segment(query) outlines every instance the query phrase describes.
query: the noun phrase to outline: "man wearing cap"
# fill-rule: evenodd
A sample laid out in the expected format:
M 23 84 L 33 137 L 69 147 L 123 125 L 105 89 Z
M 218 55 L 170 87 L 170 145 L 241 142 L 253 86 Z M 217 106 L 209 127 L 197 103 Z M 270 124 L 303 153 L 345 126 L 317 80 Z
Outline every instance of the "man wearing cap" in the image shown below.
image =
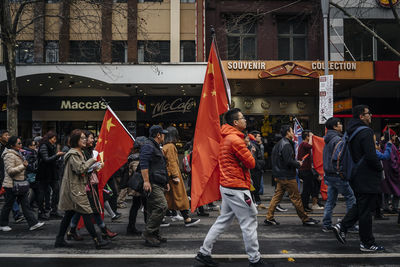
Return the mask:
M 164 193 L 166 187 L 168 191 L 168 176 L 166 166 L 166 162 L 160 146 L 164 142 L 165 133 L 169 133 L 159 125 L 153 125 L 149 131 L 149 139 L 142 147 L 140 153 L 140 168 L 144 183 L 143 186 L 143 190 L 147 197 L 147 220 L 145 230 L 142 235 L 142 237 L 145 241 L 145 245 L 155 247 L 161 246 L 159 244 L 168 241 L 160 236 L 160 225 L 163 219 L 167 209 L 167 204 Z

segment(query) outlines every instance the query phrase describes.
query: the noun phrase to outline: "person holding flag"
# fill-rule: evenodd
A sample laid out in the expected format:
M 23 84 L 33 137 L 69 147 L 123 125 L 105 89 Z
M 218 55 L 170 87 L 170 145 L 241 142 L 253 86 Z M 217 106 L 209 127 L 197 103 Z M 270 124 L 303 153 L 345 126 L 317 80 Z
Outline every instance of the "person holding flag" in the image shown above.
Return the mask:
M 235 108 L 228 111 L 225 115 L 226 124 L 223 125 L 221 130 L 223 138 L 219 145 L 219 150 L 218 161 L 220 173 L 220 190 L 222 198 L 221 209 L 220 215 L 209 231 L 195 259 L 200 262 L 208 266 L 217 266 L 217 263 L 212 259 L 211 254 L 213 246 L 217 239 L 232 222 L 236 216 L 242 230 L 246 252 L 249 258 L 250 266 L 261 266 L 263 262 L 260 255 L 257 234 L 257 210 L 250 193 L 251 181 L 249 170 L 255 168 L 255 160 L 245 143 L 243 130 L 246 130 L 246 121 L 240 109 Z

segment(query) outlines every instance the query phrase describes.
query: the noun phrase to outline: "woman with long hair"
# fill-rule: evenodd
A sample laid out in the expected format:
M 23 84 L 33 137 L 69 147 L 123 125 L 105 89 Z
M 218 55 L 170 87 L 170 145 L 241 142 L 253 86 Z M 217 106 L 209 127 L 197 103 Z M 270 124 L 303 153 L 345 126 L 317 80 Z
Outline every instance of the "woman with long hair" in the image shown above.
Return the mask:
M 166 134 L 163 147 L 163 151 L 166 159 L 166 165 L 169 177 L 170 190 L 167 192 L 165 194 L 168 205 L 169 210 L 177 211 L 179 210 L 183 218 L 184 223 L 186 227 L 192 226 L 200 222 L 200 219 L 196 219 L 190 218 L 189 213 L 189 202 L 179 166 L 179 162 L 177 149 L 175 143 L 179 141 L 179 136 L 178 132 L 176 128 L 171 126 L 167 128 L 168 134 Z
M 7 145 L 2 155 L 4 161 L 5 177 L 2 185 L 5 190 L 5 203 L 1 212 L 0 231 L 8 231 L 13 230 L 8 226 L 9 222 L 9 214 L 16 199 L 21 204 L 22 210 L 31 231 L 42 227 L 45 223 L 40 222 L 36 219 L 33 211 L 30 207 L 28 197 L 28 189 L 26 192 L 18 194 L 13 191 L 14 183 L 18 181 L 25 181 L 25 171 L 29 163 L 24 158 L 20 151 L 22 147 L 21 139 L 16 136 L 13 136 L 9 138 Z
M 83 218 L 84 223 L 87 230 L 93 239 L 95 244 L 96 250 L 107 246 L 110 243 L 98 237 L 91 219 L 93 216 L 93 210 L 88 198 L 87 189 L 89 176 L 88 174 L 90 169 L 98 170 L 102 167 L 103 163 L 98 162 L 92 157 L 86 160 L 83 151 L 86 146 L 87 138 L 82 130 L 77 129 L 72 131 L 70 138 L 71 149 L 64 155 L 65 166 L 60 193 L 60 200 L 58 208 L 65 211 L 65 214 L 61 222 L 58 234 L 56 238 L 55 247 L 68 247 L 69 245 L 64 239 L 64 237 L 72 218 L 76 213 Z
M 36 178 L 39 184 L 39 204 L 38 202 L 39 210 L 39 218 L 41 219 L 48 220 L 51 215 L 55 217 L 62 217 L 57 213 L 57 208 L 59 197 L 59 192 L 60 182 L 57 165 L 57 160 L 66 153 L 62 152 L 57 152 L 56 147 L 57 137 L 55 132 L 49 131 L 41 140 L 39 143 L 38 160 L 38 168 Z M 50 199 L 50 193 L 51 195 L 51 203 L 44 203 L 46 199 Z

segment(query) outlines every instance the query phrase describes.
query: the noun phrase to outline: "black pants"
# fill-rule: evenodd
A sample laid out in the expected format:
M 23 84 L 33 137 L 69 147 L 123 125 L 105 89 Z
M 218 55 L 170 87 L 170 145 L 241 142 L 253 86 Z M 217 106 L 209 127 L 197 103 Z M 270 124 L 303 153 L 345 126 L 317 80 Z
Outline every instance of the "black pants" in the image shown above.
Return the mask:
M 23 195 L 15 195 L 12 190 L 12 188 L 4 188 L 5 190 L 5 202 L 3 207 L 1 211 L 1 219 L 0 226 L 8 226 L 9 222 L 9 215 L 15 201 L 16 199 L 20 205 L 21 205 L 24 216 L 29 226 L 30 227 L 38 223 L 38 222 L 34 214 L 34 212 L 30 207 L 28 197 L 28 192 Z
M 143 196 L 134 196 L 132 199 L 132 205 L 129 212 L 129 216 L 128 229 L 135 230 L 136 228 L 136 222 L 137 214 L 141 206 L 143 205 L 145 210 L 144 213 L 144 218 L 145 224 L 147 221 L 146 202 L 146 198 Z
M 318 179 L 319 178 L 314 176 L 312 182 L 313 180 L 313 187 L 312 194 L 312 198 L 318 198 L 319 196 L 321 185 L 321 181 Z
M 313 196 L 314 186 L 314 178 L 313 174 L 311 170 L 307 171 L 299 171 L 299 178 L 303 180 L 303 190 L 301 195 L 302 203 L 304 208 L 309 208 L 309 204 L 310 196 Z
M 52 212 L 56 212 L 59 200 L 59 191 L 60 187 L 59 180 L 54 180 L 50 181 L 40 181 L 39 184 L 39 195 L 38 199 L 39 203 L 38 202 L 39 210 L 42 214 L 43 213 L 50 208 L 51 208 Z M 51 195 L 51 200 L 50 207 L 43 202 L 45 202 L 45 198 L 50 198 L 50 193 Z M 51 187 L 51 191 L 49 190 Z
M 119 192 L 117 186 L 116 181 L 112 176 L 108 181 L 107 183 L 112 191 L 113 193 L 108 200 L 111 207 L 115 214 L 116 212 L 117 214 L 117 206 L 118 194 Z
M 59 231 L 57 236 L 57 240 L 64 239 L 65 233 L 66 233 L 69 226 L 72 218 L 76 212 L 72 210 L 67 210 L 69 211 L 65 211 L 64 217 L 61 221 Z M 97 238 L 97 234 L 91 219 L 92 215 L 93 214 L 80 214 L 78 213 L 83 219 L 86 228 L 89 233 L 92 237 L 93 238 Z
M 356 199 L 356 203 L 347 213 L 341 222 L 341 226 L 346 233 L 349 228 L 353 227 L 356 222 L 359 221 L 359 232 L 360 240 L 364 245 L 369 246 L 374 245 L 375 241 L 372 231 L 372 219 L 371 210 L 375 210 L 376 200 L 377 194 L 367 194 L 357 193 L 355 195 Z
M 253 182 L 253 186 L 255 189 L 252 193 L 254 200 L 256 204 L 260 204 L 261 203 L 261 199 L 260 198 L 259 193 L 261 186 L 261 182 L 262 172 L 255 171 L 251 172 L 251 178 Z

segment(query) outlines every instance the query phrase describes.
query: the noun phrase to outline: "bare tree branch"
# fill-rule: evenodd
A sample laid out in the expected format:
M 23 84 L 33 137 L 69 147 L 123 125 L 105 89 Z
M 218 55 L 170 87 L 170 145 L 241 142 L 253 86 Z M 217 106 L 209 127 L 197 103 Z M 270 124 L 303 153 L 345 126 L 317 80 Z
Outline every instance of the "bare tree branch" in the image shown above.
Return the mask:
M 389 4 L 390 8 L 391 9 L 397 23 L 400 25 L 400 19 L 396 9 L 393 4 L 393 0 L 389 0 Z
M 38 2 L 39 2 L 39 0 L 36 0 L 32 1 L 23 1 L 20 5 L 16 13 L 13 23 L 12 32 L 15 33 L 17 32 L 18 22 L 19 24 L 20 18 L 23 12 L 26 5 L 31 4 Z
M 31 25 L 36 21 L 42 18 L 49 17 L 54 17 L 63 19 L 63 17 L 59 15 L 39 15 L 35 17 L 31 20 L 31 21 L 20 28 L 14 33 L 17 34 L 18 34 L 25 29 Z
M 395 49 L 382 38 L 372 30 L 359 19 L 348 12 L 341 6 L 335 3 L 331 2 L 330 1 L 330 5 L 331 5 L 343 12 L 343 14 L 344 14 L 352 19 L 353 19 L 369 33 L 373 36 L 380 42 L 396 55 L 399 57 L 400 57 L 400 52 Z

